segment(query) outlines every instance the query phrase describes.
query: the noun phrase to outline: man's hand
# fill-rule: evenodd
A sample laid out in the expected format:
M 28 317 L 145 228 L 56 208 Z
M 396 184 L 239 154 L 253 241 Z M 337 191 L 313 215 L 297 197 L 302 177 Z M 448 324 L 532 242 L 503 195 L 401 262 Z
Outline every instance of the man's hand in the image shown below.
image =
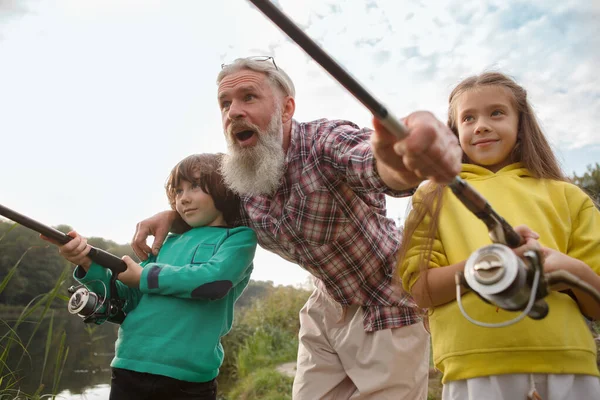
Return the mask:
M 87 239 L 83 238 L 76 231 L 72 231 L 66 234 L 74 239 L 63 245 L 41 234 L 40 238 L 58 246 L 59 252 L 62 256 L 70 262 L 81 267 L 87 272 L 91 265 L 92 261 L 87 255 L 92 247 L 87 244 Z
M 373 119 L 375 131 L 372 136 L 371 143 L 374 155 L 376 159 L 378 172 L 385 184 L 392 189 L 401 190 L 416 187 L 421 181 L 428 179 L 436 183 L 449 183 L 461 171 L 462 150 L 459 145 L 458 139 L 447 126 L 437 119 L 430 112 L 415 112 L 406 117 L 403 122 L 409 131 L 409 135 L 405 139 L 399 140 L 384 127 L 377 119 Z
M 140 279 L 142 274 L 143 268 L 128 256 L 123 256 L 122 259 L 127 265 L 127 269 L 123 272 L 119 273 L 117 277 L 119 281 L 131 288 L 139 288 Z
M 131 246 L 138 257 L 142 260 L 146 260 L 150 253 L 157 255 L 174 221 L 175 221 L 180 217 L 176 211 L 164 211 L 138 223 L 136 227 L 136 231 L 133 238 Z M 146 243 L 147 236 L 154 236 L 154 240 L 151 249 Z

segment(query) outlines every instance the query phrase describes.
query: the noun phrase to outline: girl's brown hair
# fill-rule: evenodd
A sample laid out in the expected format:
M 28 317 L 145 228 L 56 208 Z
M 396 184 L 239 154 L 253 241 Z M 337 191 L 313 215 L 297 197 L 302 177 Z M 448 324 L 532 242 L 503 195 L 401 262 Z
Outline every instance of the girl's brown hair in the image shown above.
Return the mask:
M 172 209 L 176 210 L 176 191 L 182 181 L 199 184 L 203 191 L 212 197 L 216 208 L 222 213 L 224 218 L 228 225 L 234 226 L 240 220 L 240 212 L 241 202 L 239 197 L 225 185 L 220 169 L 222 159 L 224 155 L 222 153 L 210 154 L 205 154 L 190 155 L 178 163 L 172 170 L 165 186 L 167 196 Z
M 513 162 L 521 162 L 535 178 L 565 181 L 567 180 L 550 146 L 543 133 L 532 108 L 528 102 L 526 90 L 508 76 L 498 72 L 487 72 L 480 75 L 472 76 L 459 83 L 452 91 L 449 97 L 448 120 L 448 126 L 458 138 L 458 124 L 456 112 L 457 104 L 461 95 L 468 91 L 490 86 L 503 88 L 512 97 L 513 105 L 518 113 L 519 119 L 516 145 L 511 155 Z M 427 243 L 425 250 L 421 253 L 420 268 L 421 273 L 427 273 L 433 243 L 437 230 L 445 185 L 439 185 L 428 183 L 428 189 L 422 191 L 422 195 L 411 211 L 407 219 L 398 258 L 398 266 L 403 264 L 411 237 L 427 215 L 431 216 L 431 221 L 427 229 Z M 425 290 L 429 296 L 426 274 L 420 277 L 425 279 Z M 470 163 L 463 151 L 463 163 Z

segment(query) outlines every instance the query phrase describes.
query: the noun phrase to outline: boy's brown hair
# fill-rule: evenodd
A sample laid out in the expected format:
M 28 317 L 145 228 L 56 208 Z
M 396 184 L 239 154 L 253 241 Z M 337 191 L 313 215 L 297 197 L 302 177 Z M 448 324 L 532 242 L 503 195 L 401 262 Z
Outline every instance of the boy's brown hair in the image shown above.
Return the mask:
M 203 191 L 212 197 L 216 209 L 222 212 L 224 219 L 228 225 L 233 226 L 239 222 L 241 202 L 239 197 L 225 185 L 221 172 L 221 162 L 224 155 L 222 153 L 212 154 L 205 153 L 190 155 L 182 160 L 173 168 L 165 185 L 166 192 L 171 208 L 176 211 L 176 191 L 182 181 L 199 184 Z

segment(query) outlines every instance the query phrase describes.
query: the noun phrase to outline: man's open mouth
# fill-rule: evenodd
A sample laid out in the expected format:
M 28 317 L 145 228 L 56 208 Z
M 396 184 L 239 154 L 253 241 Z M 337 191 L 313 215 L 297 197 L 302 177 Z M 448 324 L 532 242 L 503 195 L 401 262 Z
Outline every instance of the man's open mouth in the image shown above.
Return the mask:
M 255 133 L 253 130 L 245 130 L 235 134 L 236 139 L 241 142 L 243 142 L 251 138 Z

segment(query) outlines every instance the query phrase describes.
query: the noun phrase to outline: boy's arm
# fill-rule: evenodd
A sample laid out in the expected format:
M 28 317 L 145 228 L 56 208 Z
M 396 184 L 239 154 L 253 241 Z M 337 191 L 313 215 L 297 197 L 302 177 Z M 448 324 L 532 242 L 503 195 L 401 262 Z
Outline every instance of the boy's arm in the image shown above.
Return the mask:
M 231 234 L 220 246 L 217 253 L 205 259 L 195 259 L 193 263 L 181 266 L 177 266 L 158 263 L 148 263 L 142 272 L 139 286 L 142 293 L 197 299 L 213 300 L 223 298 L 231 288 L 236 286 L 250 275 L 253 266 L 252 262 L 255 253 L 257 242 L 256 235 L 250 228 L 231 230 Z
M 88 288 L 90 291 L 107 298 L 110 294 L 110 279 L 112 275 L 111 271 L 95 263 L 92 263 L 87 272 L 80 266 L 76 267 L 73 275 L 76 280 Z M 139 289 L 126 287 L 122 282 L 116 281 L 117 292 L 119 297 L 125 301 L 125 305 L 123 309 L 126 314 L 136 308 L 142 295 Z

